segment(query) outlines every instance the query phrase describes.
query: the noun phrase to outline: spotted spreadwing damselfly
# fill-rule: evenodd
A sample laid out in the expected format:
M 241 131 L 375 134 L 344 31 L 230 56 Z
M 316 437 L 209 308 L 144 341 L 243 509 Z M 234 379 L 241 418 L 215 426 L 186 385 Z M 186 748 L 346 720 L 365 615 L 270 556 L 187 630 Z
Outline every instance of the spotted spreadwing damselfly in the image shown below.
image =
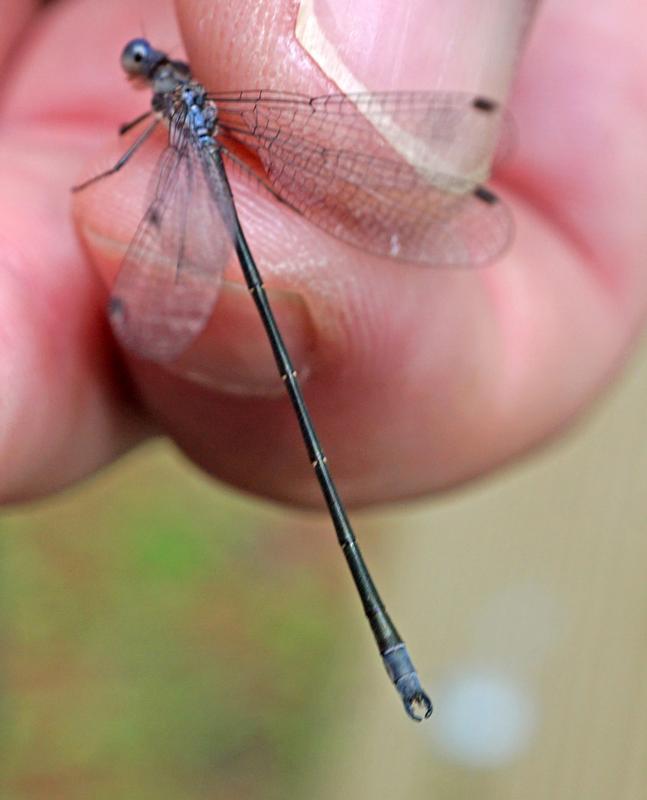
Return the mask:
M 168 128 L 168 145 L 159 156 L 145 212 L 112 287 L 108 308 L 112 328 L 123 346 L 143 357 L 163 364 L 176 360 L 203 330 L 212 312 L 233 247 L 263 325 L 302 433 L 303 440 L 388 675 L 398 691 L 408 714 L 417 721 L 430 716 L 432 708 L 404 643 L 384 606 L 366 565 L 333 479 L 257 268 L 239 222 L 225 165 L 244 171 L 275 198 L 328 233 L 368 253 L 425 266 L 452 268 L 486 264 L 502 253 L 511 238 L 512 222 L 506 206 L 480 181 L 487 176 L 487 159 L 464 143 L 469 140 L 487 150 L 501 122 L 500 104 L 483 96 L 460 92 L 384 92 L 314 97 L 279 91 L 209 92 L 192 77 L 189 65 L 153 48 L 145 39 L 134 39 L 124 48 L 120 62 L 130 80 L 149 86 L 153 93 L 151 109 L 119 129 L 122 134 L 136 128 L 140 133 L 113 167 L 73 188 L 78 192 L 120 170 L 161 124 Z

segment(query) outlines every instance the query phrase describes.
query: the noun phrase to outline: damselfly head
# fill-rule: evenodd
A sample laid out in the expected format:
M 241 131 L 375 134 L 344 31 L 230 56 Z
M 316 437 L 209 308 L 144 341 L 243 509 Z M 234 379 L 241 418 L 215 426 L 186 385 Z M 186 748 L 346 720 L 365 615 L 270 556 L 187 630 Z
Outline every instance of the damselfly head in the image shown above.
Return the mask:
M 122 51 L 121 64 L 128 78 L 143 85 L 149 81 L 154 71 L 162 64 L 168 60 L 166 54 L 153 48 L 151 44 L 144 38 L 138 38 L 129 42 Z
M 192 77 L 188 64 L 182 61 L 169 59 L 165 52 L 155 49 L 145 38 L 138 38 L 129 42 L 122 51 L 121 64 L 129 80 L 139 88 L 151 87 L 155 93 L 163 93 L 173 91 L 179 83 L 185 83 Z

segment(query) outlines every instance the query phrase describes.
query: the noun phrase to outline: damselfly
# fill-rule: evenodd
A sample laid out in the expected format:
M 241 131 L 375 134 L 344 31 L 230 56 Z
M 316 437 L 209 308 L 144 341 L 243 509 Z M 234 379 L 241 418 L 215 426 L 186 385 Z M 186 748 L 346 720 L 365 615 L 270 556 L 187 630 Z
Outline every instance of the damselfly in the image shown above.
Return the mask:
M 251 252 L 240 225 L 224 163 L 255 172 L 245 154 L 251 154 L 258 182 L 286 205 L 331 234 L 373 254 L 429 266 L 456 267 L 488 263 L 503 251 L 511 236 L 511 216 L 497 197 L 480 183 L 488 166 L 473 148 L 463 147 L 461 170 L 450 170 L 456 163 L 456 143 L 468 137 L 487 148 L 500 120 L 500 105 L 485 97 L 463 93 L 378 93 L 316 97 L 273 91 L 211 93 L 193 79 L 189 66 L 153 48 L 145 39 L 134 39 L 124 49 L 120 61 L 130 79 L 149 85 L 153 93 L 151 109 L 120 129 L 120 133 L 147 124 L 114 167 L 73 188 L 78 191 L 120 170 L 161 123 L 168 127 L 168 145 L 159 158 L 146 211 L 127 252 L 111 292 L 108 311 L 115 334 L 126 347 L 148 359 L 166 363 L 178 358 L 205 327 L 217 298 L 225 266 L 233 248 L 268 337 L 280 373 L 293 406 L 313 468 L 385 666 L 411 717 L 420 721 L 433 711 L 404 643 L 389 616 L 368 571 L 331 474 Z

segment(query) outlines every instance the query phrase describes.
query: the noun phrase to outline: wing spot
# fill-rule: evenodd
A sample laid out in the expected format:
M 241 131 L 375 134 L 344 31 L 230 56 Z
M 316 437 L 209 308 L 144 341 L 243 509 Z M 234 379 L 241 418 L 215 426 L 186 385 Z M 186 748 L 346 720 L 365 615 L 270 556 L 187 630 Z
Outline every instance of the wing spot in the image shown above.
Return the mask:
M 107 312 L 110 318 L 121 320 L 125 319 L 126 315 L 126 307 L 124 302 L 119 296 L 111 296 L 108 301 L 107 306 Z
M 149 210 L 147 216 L 149 221 L 154 227 L 159 229 L 161 222 L 161 216 L 157 208 L 153 206 Z
M 492 192 L 484 186 L 477 186 L 473 191 L 474 196 L 484 202 L 488 204 L 493 205 L 499 202 L 498 197 Z
M 482 96 L 478 96 L 474 98 L 472 105 L 475 109 L 486 112 L 492 112 L 497 110 L 499 104 L 495 101 Z

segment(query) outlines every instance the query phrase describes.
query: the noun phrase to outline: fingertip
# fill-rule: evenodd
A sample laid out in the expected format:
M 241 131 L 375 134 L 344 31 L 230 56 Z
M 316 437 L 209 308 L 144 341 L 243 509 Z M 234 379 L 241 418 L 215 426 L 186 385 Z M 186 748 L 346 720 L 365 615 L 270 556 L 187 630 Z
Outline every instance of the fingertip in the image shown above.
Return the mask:
M 375 3 L 370 0 L 350 4 L 344 0 L 331 0 L 325 3 L 280 1 L 273 3 L 260 3 L 250 0 L 215 5 L 209 0 L 176 0 L 177 14 L 194 70 L 214 88 L 230 89 L 259 86 L 266 88 L 296 90 L 315 95 L 340 89 L 346 92 L 373 90 L 466 90 L 500 98 L 505 97 L 532 14 L 528 3 L 501 3 L 494 9 L 488 4 L 468 9 L 464 3 L 440 4 L 431 14 L 426 0 L 415 3 Z
M 334 88 L 301 46 L 295 46 L 295 26 L 299 6 L 286 0 L 269 3 L 259 3 L 254 0 L 239 0 L 235 3 L 215 4 L 209 0 L 177 0 L 176 7 L 178 20 L 195 74 L 214 90 L 233 90 L 252 87 L 304 91 L 314 95 L 330 91 Z

